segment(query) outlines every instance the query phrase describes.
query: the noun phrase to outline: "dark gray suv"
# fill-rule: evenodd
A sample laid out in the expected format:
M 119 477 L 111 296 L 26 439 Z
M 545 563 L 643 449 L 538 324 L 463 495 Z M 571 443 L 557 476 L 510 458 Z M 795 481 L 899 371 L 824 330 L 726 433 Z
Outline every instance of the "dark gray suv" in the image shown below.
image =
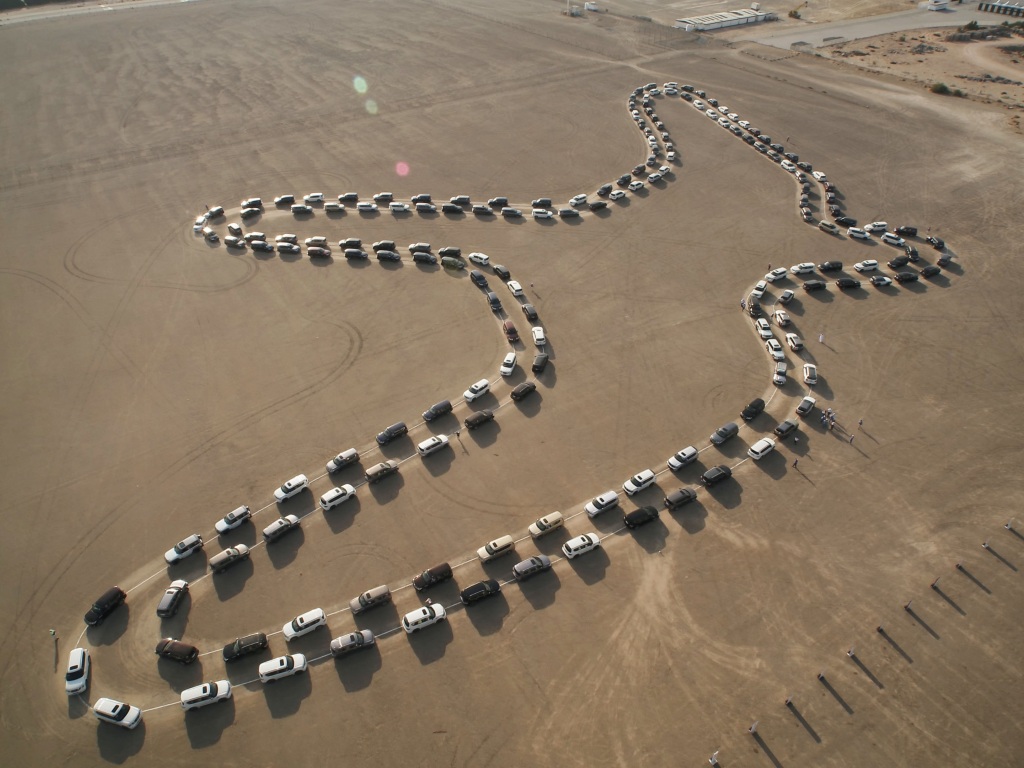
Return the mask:
M 387 444 L 402 436 L 407 434 L 408 430 L 407 425 L 403 422 L 398 422 L 388 427 L 376 436 L 376 442 L 382 446 Z

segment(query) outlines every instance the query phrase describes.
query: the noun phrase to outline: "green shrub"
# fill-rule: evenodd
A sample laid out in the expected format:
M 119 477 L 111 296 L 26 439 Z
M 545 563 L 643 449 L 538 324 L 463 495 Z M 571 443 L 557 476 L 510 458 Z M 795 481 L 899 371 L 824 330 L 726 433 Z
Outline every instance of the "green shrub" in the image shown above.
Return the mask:
M 943 95 L 949 95 L 951 92 L 948 86 L 943 83 L 939 82 L 933 84 L 930 89 L 932 93 Z

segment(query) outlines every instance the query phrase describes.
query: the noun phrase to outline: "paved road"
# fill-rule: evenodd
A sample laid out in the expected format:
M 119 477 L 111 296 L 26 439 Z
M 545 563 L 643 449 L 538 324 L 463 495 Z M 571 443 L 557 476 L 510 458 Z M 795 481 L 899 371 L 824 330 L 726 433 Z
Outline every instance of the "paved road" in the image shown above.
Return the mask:
M 794 43 L 804 43 L 817 47 L 899 31 L 933 27 L 953 27 L 965 25 L 973 20 L 983 23 L 998 23 L 1006 18 L 978 11 L 976 3 L 962 5 L 952 4 L 949 11 L 931 11 L 918 9 L 860 19 L 839 21 L 771 31 L 771 25 L 752 26 L 749 40 L 789 50 Z

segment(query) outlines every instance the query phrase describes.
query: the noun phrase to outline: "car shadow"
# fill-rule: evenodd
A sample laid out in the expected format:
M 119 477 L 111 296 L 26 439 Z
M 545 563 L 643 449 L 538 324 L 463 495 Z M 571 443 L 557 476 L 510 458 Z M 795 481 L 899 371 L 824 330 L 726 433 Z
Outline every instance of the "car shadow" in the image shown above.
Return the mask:
M 378 445 L 380 451 L 384 458 L 400 461 L 412 455 L 415 451 L 415 447 L 411 438 L 406 434 L 382 446 Z
M 541 226 L 549 227 L 554 226 L 557 224 L 556 218 L 552 217 L 553 218 L 534 218 L 534 221 Z
M 382 505 L 390 502 L 397 498 L 402 487 L 404 487 L 404 480 L 400 471 L 375 484 L 368 484 L 370 493 L 377 503 Z
M 86 635 L 91 645 L 100 646 L 113 645 L 126 631 L 130 616 L 130 607 L 127 602 L 116 609 L 98 626 L 87 626 Z
M 469 438 L 480 448 L 489 447 L 495 443 L 501 431 L 497 418 L 473 430 L 466 430 Z
M 291 716 L 298 712 L 304 699 L 309 697 L 312 689 L 310 670 L 307 666 L 306 672 L 294 675 L 263 685 L 265 699 L 270 716 L 277 719 Z
M 191 748 L 196 749 L 212 746 L 220 741 L 225 730 L 235 722 L 235 705 L 233 697 L 195 711 L 184 712 L 185 727 Z
M 302 524 L 285 534 L 282 538 L 266 545 L 267 556 L 275 570 L 282 569 L 294 562 L 299 549 L 304 542 L 305 534 Z
M 738 483 L 735 477 L 709 489 L 705 487 L 704 490 L 710 495 L 715 498 L 717 502 L 725 508 L 730 510 L 739 507 L 742 501 L 742 485 Z
M 379 260 L 378 263 L 381 267 L 389 271 L 395 271 L 403 269 L 403 262 L 401 261 Z
M 561 581 L 556 572 L 552 568 L 541 572 L 526 580 L 518 583 L 522 595 L 534 610 L 539 610 L 552 605 L 555 601 L 557 592 L 561 586 Z
M 85 698 L 85 694 L 68 696 L 68 707 L 67 712 L 69 720 L 77 720 L 91 712 L 91 708 Z
M 472 606 L 467 606 L 465 612 L 469 620 L 480 636 L 489 636 L 497 633 L 502 629 L 505 619 L 510 613 L 510 607 L 504 594 L 498 593 Z
M 557 370 L 552 361 L 552 359 L 549 355 L 548 363 L 543 371 L 539 373 L 535 373 L 534 377 L 538 384 L 548 388 L 553 388 L 557 381 Z
M 861 287 L 849 289 L 837 289 L 842 294 L 848 296 L 853 299 L 862 301 L 868 298 L 870 294 L 862 285 Z
M 455 458 L 454 450 L 449 441 L 449 447 L 441 450 L 422 458 L 422 464 L 432 477 L 438 477 L 448 472 Z
M 190 664 L 183 664 L 174 660 L 161 657 L 157 657 L 157 667 L 159 676 L 169 684 L 174 690 L 180 690 L 200 684 L 203 680 L 202 660 L 198 659 Z
M 783 477 L 786 471 L 786 457 L 774 450 L 773 452 L 759 461 L 754 461 L 753 464 L 760 470 L 773 479 L 777 480 Z M 802 445 L 805 441 L 801 441 L 797 446 Z
M 807 292 L 805 296 L 809 299 L 812 299 L 823 304 L 834 302 L 834 295 L 827 287 L 826 289 Z
M 277 255 L 276 251 L 250 250 L 250 253 L 253 258 L 260 261 L 267 261 L 275 258 Z
M 532 418 L 538 415 L 543 404 L 543 396 L 539 390 L 536 390 L 525 399 L 517 402 L 512 401 L 518 411 L 528 418 Z
M 444 657 L 448 646 L 453 640 L 453 633 L 449 619 L 407 636 L 409 643 L 420 663 L 425 666 L 438 661 Z
M 220 574 L 211 574 L 211 580 L 218 598 L 222 602 L 226 601 L 239 594 L 244 588 L 248 580 L 254 573 L 255 567 L 250 557 L 240 562 Z
M 564 224 L 571 226 L 579 226 L 583 224 L 583 217 L 578 215 L 562 218 L 564 217 L 559 217 L 559 221 Z
M 940 274 L 929 278 L 924 278 L 925 281 L 924 286 L 933 285 L 938 288 L 946 288 L 950 287 L 951 283 L 945 275 Z
M 350 655 L 335 658 L 335 669 L 339 679 L 346 691 L 351 693 L 368 688 L 372 682 L 374 674 L 382 668 L 382 656 L 377 643 L 366 649 L 362 649 Z
M 251 518 L 248 522 L 243 523 L 239 527 L 217 535 L 217 544 L 222 548 L 226 548 L 234 546 L 239 543 L 244 544 L 251 548 L 257 541 L 257 529 Z
M 205 574 L 207 569 L 208 561 L 205 549 L 206 542 L 204 542 L 204 549 L 188 557 L 184 560 L 166 566 L 166 572 L 169 581 L 180 579 L 184 579 L 190 583 Z
M 698 533 L 703 530 L 706 526 L 707 511 L 699 499 L 683 506 L 669 511 L 670 515 L 677 520 L 682 527 L 687 533 L 692 535 Z
M 904 283 L 900 283 L 899 287 L 907 291 L 918 294 L 924 294 L 927 290 L 927 286 L 919 280 L 914 282 Z
M 278 256 L 282 262 L 289 263 L 293 263 L 305 260 L 303 253 L 283 253 L 279 252 Z
M 369 629 L 377 636 L 394 629 L 400 621 L 397 609 L 393 602 L 375 607 L 369 610 L 353 615 L 353 621 L 358 629 Z
M 568 565 L 585 584 L 593 585 L 602 580 L 605 576 L 610 560 L 603 545 L 602 546 L 580 557 L 568 561 Z
M 649 554 L 656 554 L 664 549 L 670 532 L 660 518 L 635 529 L 626 529 L 623 534 L 631 534 L 634 540 Z
M 745 456 L 749 446 L 743 439 L 737 436 L 730 439 L 724 443 L 714 447 L 722 456 L 733 459 L 737 459 Z
M 129 730 L 106 723 L 99 723 L 96 729 L 97 748 L 103 760 L 110 763 L 121 764 L 140 753 L 146 738 L 146 724 L 144 720 L 135 729 Z
M 330 654 L 330 644 L 332 637 L 328 625 L 315 630 L 309 634 L 298 637 L 290 641 L 285 641 L 289 653 L 302 653 L 309 660 L 319 658 Z
M 327 510 L 320 509 L 324 519 L 333 534 L 339 534 L 351 527 L 355 520 L 355 517 L 361 509 L 361 501 L 357 494 L 337 507 Z

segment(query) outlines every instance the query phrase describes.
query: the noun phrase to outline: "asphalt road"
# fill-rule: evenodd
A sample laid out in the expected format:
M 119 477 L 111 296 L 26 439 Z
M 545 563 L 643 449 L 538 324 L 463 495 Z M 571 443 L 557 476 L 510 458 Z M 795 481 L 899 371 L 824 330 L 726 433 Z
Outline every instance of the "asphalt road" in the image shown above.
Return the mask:
M 865 18 L 807 25 L 796 29 L 790 28 L 772 32 L 772 25 L 756 25 L 751 28 L 752 35 L 748 40 L 785 49 L 799 43 L 808 44 L 816 48 L 856 39 L 861 39 L 904 30 L 940 27 L 958 27 L 975 20 L 981 23 L 999 23 L 1004 18 L 977 11 L 977 4 L 959 5 L 953 4 L 948 11 L 930 11 L 919 8 L 914 10 Z

